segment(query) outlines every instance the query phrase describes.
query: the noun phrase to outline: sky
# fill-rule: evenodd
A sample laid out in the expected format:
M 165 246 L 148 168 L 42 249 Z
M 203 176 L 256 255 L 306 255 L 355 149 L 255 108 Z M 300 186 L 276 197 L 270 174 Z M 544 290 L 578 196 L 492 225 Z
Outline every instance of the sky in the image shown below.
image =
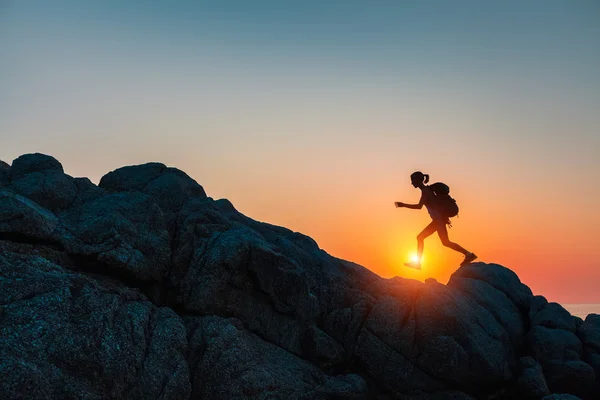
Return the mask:
M 537 294 L 561 303 L 600 303 L 600 3 L 596 1 L 353 1 L 125 1 L 66 1 L 0 0 L 0 159 L 10 163 L 21 154 L 39 152 L 55 156 L 71 176 L 87 176 L 96 184 L 104 174 L 121 166 L 157 161 L 183 170 L 203 186 L 211 198 L 227 198 L 245 215 L 310 235 L 329 254 L 361 264 L 383 277 L 434 278 L 445 284 L 463 256 L 442 246 L 436 235 L 426 239 L 422 271 L 404 268 L 416 247 L 416 235 L 431 221 L 424 210 L 395 209 L 394 201 L 417 203 L 420 193 L 410 185 L 410 173 L 419 170 L 448 184 L 461 209 L 449 232 L 451 239 L 477 254 L 481 261 L 499 263 L 513 270 Z

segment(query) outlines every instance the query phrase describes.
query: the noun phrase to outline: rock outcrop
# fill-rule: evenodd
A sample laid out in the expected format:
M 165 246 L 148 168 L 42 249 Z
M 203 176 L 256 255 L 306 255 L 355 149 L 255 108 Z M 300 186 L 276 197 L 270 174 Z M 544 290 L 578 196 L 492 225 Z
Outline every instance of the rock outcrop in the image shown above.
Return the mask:
M 311 238 L 284 228 L 256 221 L 239 213 L 229 201 L 209 198 L 202 187 L 182 171 L 156 163 L 120 168 L 104 176 L 97 187 L 87 179 L 69 177 L 55 158 L 37 153 L 19 157 L 10 165 L 0 162 L 0 387 L 0 398 L 175 399 L 520 399 L 600 398 L 600 315 L 590 315 L 583 322 L 559 306 L 533 294 L 510 269 L 494 264 L 476 263 L 457 269 L 446 286 L 430 279 L 425 283 L 400 278 L 384 279 L 358 265 L 327 255 Z

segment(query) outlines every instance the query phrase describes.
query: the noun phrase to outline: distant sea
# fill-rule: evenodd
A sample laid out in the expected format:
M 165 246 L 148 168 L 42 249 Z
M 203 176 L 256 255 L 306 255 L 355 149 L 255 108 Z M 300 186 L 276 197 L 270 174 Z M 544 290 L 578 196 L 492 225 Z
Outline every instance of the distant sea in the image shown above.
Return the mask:
M 581 318 L 585 320 L 586 316 L 593 313 L 596 314 L 600 314 L 600 304 L 562 304 L 563 307 L 573 315 Z

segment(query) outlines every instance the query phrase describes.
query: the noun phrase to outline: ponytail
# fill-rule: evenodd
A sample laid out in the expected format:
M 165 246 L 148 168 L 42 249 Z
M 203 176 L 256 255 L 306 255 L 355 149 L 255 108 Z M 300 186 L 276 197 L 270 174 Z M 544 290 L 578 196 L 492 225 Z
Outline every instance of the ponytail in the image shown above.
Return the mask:
M 423 174 L 422 172 L 418 171 L 411 173 L 411 181 L 415 182 L 419 183 L 417 184 L 423 183 L 427 184 L 429 181 L 429 175 L 427 174 Z

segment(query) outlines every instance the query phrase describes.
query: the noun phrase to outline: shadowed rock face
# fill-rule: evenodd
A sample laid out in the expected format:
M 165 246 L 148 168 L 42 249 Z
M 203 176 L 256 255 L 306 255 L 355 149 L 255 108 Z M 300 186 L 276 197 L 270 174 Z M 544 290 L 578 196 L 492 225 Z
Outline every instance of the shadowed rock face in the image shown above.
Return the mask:
M 534 295 L 512 271 L 497 264 L 476 263 L 457 269 L 446 286 L 430 279 L 425 283 L 399 278 L 383 279 L 363 267 L 328 255 L 311 238 L 284 228 L 252 220 L 236 211 L 230 201 L 209 199 L 201 186 L 181 171 L 156 163 L 120 168 L 103 177 L 98 187 L 86 179 L 66 176 L 60 163 L 49 155 L 33 154 L 20 157 L 11 165 L 0 163 L 0 370 L 0 398 L 43 398 L 292 399 L 485 399 L 598 398 L 600 375 L 600 317 L 591 315 L 584 321 L 573 317 L 559 305 Z
M 157 307 L 138 291 L 127 287 L 116 281 L 96 279 L 65 269 L 39 256 L 4 252 L 0 259 L 0 318 L 2 337 L 0 344 L 0 394 L 3 399 L 23 398 L 32 399 L 65 398 L 157 398 L 161 396 L 172 399 L 188 398 L 190 393 L 189 370 L 185 357 L 187 348 L 186 330 L 181 318 L 170 309 Z

